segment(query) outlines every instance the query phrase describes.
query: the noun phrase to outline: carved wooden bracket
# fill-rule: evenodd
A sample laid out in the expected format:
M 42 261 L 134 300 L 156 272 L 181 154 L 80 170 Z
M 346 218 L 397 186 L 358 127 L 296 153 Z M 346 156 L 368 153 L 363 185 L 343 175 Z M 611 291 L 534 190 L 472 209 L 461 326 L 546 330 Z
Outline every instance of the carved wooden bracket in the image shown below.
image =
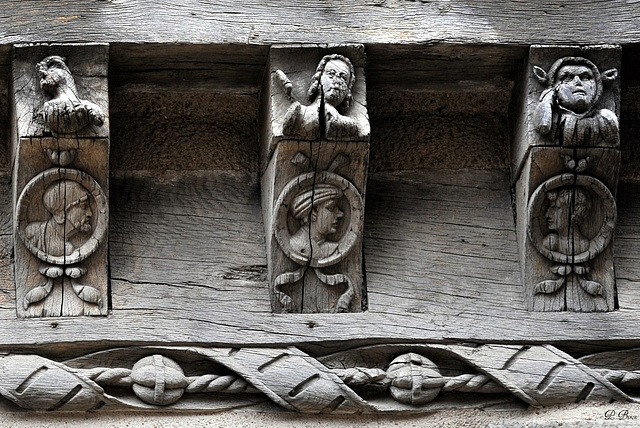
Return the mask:
M 108 45 L 36 45 L 14 47 L 12 65 L 13 126 L 12 130 L 15 272 L 17 312 L 20 317 L 104 315 L 108 312 L 108 282 L 107 259 L 109 130 L 108 117 Z
M 262 159 L 262 202 L 267 241 L 268 267 L 273 310 L 277 312 L 336 312 L 359 311 L 365 306 L 361 248 L 369 142 L 369 124 L 366 108 L 363 47 L 359 45 L 330 48 L 310 47 L 273 47 L 270 52 L 269 73 L 263 88 Z
M 615 46 L 598 46 L 585 48 L 532 46 L 521 89 L 512 146 L 512 170 L 516 193 L 516 219 L 526 304 L 530 311 L 561 311 L 598 312 L 615 310 L 617 303 L 612 248 L 612 242 L 617 213 L 615 197 L 620 160 L 619 143 L 619 73 L 621 50 Z

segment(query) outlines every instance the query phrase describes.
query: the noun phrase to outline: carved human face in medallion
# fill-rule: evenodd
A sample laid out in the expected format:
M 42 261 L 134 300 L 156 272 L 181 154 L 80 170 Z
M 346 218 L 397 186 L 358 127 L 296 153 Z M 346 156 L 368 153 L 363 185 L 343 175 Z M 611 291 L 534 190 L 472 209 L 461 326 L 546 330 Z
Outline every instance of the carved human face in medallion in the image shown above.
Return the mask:
M 344 213 L 340 210 L 336 204 L 336 199 L 332 199 L 319 204 L 314 208 L 315 214 L 315 221 L 312 222 L 312 227 L 314 227 L 316 233 L 320 236 L 324 237 L 329 234 L 336 233 L 340 219 L 344 216 Z
M 65 214 L 68 225 L 75 231 L 82 232 L 91 232 L 92 228 L 91 222 L 91 218 L 93 214 L 88 199 L 88 193 L 87 195 L 87 199 L 81 200 L 69 207 Z
M 327 62 L 326 64 L 320 80 L 325 101 L 335 107 L 339 106 L 343 102 L 347 95 L 348 91 L 348 84 L 351 78 L 351 75 L 349 67 L 344 61 L 338 59 L 334 59 Z
M 556 85 L 557 97 L 559 105 L 566 109 L 579 114 L 587 112 L 592 106 L 596 94 L 597 84 L 594 74 L 590 68 L 582 65 L 565 65 L 558 70 L 557 75 L 557 83 Z
M 548 208 L 545 214 L 545 218 L 547 222 L 547 226 L 549 230 L 556 231 L 562 234 L 568 233 L 568 226 L 569 224 L 568 219 L 569 211 L 568 207 L 558 205 L 555 199 Z

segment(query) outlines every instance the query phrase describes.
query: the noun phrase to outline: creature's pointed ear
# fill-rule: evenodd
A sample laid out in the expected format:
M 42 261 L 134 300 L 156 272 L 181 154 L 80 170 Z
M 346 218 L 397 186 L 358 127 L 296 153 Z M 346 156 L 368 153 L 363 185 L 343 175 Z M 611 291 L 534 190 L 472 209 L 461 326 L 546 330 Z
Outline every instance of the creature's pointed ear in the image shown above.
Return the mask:
M 539 82 L 542 84 L 546 84 L 547 82 L 547 72 L 543 69 L 542 68 L 537 66 L 533 66 L 533 70 L 534 74 Z
M 618 73 L 617 69 L 613 68 L 602 73 L 601 76 L 603 82 L 608 83 L 613 81 L 618 78 Z

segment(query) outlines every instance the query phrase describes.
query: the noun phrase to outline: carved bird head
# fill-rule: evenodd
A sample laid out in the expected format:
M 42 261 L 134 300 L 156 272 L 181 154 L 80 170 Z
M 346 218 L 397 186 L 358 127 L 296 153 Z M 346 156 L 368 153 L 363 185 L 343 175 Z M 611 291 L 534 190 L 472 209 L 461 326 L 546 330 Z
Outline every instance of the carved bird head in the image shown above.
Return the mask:
M 40 79 L 40 85 L 42 89 L 53 94 L 55 94 L 61 87 L 68 86 L 74 86 L 74 81 L 71 72 L 65 63 L 65 59 L 59 56 L 48 56 L 36 65 L 36 71 L 38 72 Z

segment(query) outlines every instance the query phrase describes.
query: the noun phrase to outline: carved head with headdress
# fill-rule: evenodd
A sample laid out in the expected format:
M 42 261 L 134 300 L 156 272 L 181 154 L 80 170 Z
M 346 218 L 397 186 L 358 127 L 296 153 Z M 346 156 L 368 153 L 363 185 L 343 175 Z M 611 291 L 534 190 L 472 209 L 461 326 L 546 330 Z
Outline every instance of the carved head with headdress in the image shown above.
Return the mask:
M 81 185 L 75 181 L 65 180 L 59 180 L 51 185 L 44 193 L 42 199 L 45 209 L 49 212 L 56 223 L 61 224 L 66 222 L 65 229 L 65 233 L 68 237 L 78 231 L 85 232 L 89 232 L 93 229 L 90 220 L 92 216 L 92 212 L 90 206 L 90 193 Z
M 40 84 L 41 88 L 48 92 L 53 94 L 58 91 L 61 87 L 71 87 L 75 92 L 75 83 L 72 75 L 69 69 L 65 63 L 65 59 L 59 56 L 48 56 L 38 63 L 37 62 L 36 69 L 40 78 Z
M 292 216 L 299 221 L 302 226 L 315 225 L 319 234 L 323 236 L 336 232 L 339 219 L 345 214 L 336 206 L 336 202 L 343 196 L 342 190 L 330 184 L 321 183 L 323 184 L 317 184 L 311 189 L 306 190 L 298 194 L 293 200 L 290 209 Z

